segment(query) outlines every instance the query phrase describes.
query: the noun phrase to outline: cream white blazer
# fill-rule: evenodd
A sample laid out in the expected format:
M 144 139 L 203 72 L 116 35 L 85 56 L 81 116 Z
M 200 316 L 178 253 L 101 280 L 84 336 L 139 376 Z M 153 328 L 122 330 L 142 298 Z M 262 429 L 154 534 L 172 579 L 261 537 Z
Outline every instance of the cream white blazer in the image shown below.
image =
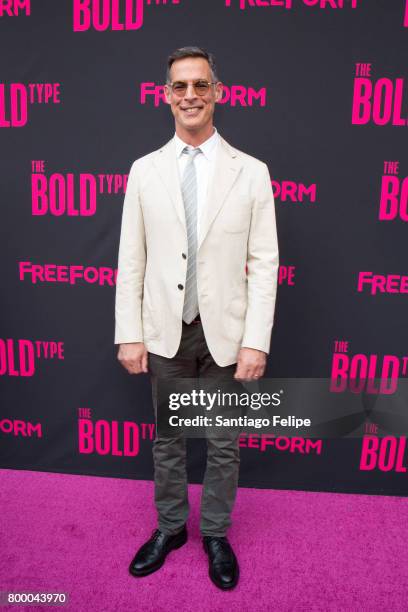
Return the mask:
M 199 309 L 203 328 L 209 350 L 218 365 L 225 366 L 236 363 L 240 347 L 254 348 L 269 353 L 274 317 L 279 259 L 274 199 L 269 172 L 265 163 L 233 147 L 220 136 L 212 182 L 209 186 L 208 197 L 203 213 L 198 241 L 197 264 L 197 278 Z M 182 316 L 187 265 L 187 239 L 184 210 L 173 137 L 165 145 L 133 162 L 129 174 L 122 215 L 115 302 L 115 344 L 143 342 L 149 352 L 171 358 L 176 354 L 180 344 L 182 329 Z

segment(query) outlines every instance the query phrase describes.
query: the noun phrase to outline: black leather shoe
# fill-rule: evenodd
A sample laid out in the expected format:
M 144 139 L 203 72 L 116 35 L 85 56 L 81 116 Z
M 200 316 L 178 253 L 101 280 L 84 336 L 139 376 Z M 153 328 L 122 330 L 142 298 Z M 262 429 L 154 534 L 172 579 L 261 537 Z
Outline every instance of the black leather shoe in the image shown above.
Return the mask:
M 150 539 L 141 546 L 132 561 L 129 567 L 129 572 L 134 576 L 145 576 L 154 572 L 160 568 L 164 563 L 167 555 L 171 550 L 179 548 L 187 542 L 187 530 L 185 524 L 183 530 L 175 535 L 167 535 L 163 533 L 158 529 L 154 530 Z
M 209 575 L 213 583 L 218 587 L 222 589 L 230 589 L 235 587 L 238 581 L 239 575 L 239 567 L 237 559 L 226 537 L 203 536 L 203 542 L 204 548 L 209 558 Z

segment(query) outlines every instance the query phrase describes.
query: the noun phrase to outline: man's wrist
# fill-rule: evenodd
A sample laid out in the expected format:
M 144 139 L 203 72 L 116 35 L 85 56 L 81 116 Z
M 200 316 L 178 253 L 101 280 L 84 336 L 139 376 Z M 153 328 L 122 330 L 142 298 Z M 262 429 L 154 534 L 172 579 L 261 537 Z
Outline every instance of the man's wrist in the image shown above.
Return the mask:
M 264 354 L 265 355 L 269 354 L 264 351 L 253 347 L 252 347 L 244 345 L 240 347 L 242 348 L 246 348 L 248 349 L 255 350 Z

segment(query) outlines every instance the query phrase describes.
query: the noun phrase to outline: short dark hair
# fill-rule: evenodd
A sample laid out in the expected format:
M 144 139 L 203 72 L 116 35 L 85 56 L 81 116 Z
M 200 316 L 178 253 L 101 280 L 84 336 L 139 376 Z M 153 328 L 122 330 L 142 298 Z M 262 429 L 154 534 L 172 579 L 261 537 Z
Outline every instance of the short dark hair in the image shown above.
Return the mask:
M 183 58 L 192 57 L 201 57 L 207 60 L 209 64 L 211 70 L 212 76 L 213 81 L 218 81 L 217 72 L 215 62 L 215 56 L 211 53 L 201 47 L 193 46 L 188 46 L 179 48 L 169 55 L 167 60 L 166 83 L 170 83 L 170 70 L 172 65 L 175 61 Z

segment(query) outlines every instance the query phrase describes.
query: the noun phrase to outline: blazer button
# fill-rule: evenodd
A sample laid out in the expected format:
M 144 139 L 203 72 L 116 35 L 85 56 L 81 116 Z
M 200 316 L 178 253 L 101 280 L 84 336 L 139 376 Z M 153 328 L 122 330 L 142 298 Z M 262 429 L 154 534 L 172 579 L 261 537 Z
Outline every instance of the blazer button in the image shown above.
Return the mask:
M 184 288 L 182 284 L 178 284 L 178 288 L 181 290 Z
M 188 258 L 186 257 L 188 256 L 184 253 L 182 253 L 183 260 L 184 259 Z

